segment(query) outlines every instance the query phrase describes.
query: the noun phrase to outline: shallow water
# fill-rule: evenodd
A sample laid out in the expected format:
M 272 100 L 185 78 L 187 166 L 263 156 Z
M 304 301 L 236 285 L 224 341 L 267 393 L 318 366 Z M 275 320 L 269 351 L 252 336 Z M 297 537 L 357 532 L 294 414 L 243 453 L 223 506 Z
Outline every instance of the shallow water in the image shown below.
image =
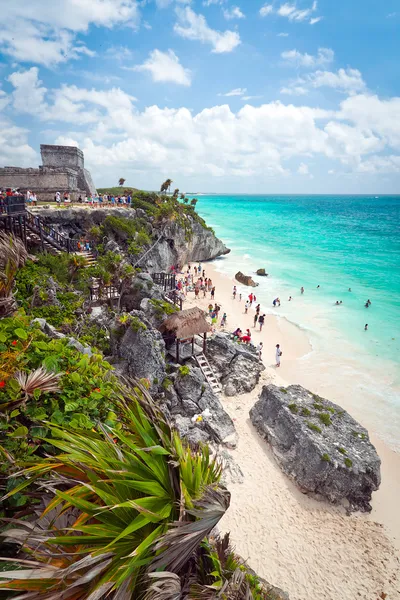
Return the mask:
M 256 294 L 264 310 L 281 315 L 305 330 L 310 338 L 314 352 L 302 360 L 302 384 L 318 380 L 320 389 L 340 389 L 339 397 L 348 396 L 359 411 L 365 413 L 377 432 L 393 447 L 400 449 L 400 197 L 330 196 L 272 196 L 212 195 L 199 197 L 197 209 L 216 233 L 231 249 L 231 255 L 216 262 L 218 269 L 232 276 L 239 270 L 251 275 L 263 266 L 269 274 L 268 278 L 254 277 L 259 284 Z M 274 308 L 271 301 L 279 295 L 282 306 Z M 367 298 L 373 302 L 369 308 L 364 308 Z M 305 289 L 304 296 L 299 292 L 302 285 Z M 343 302 L 340 306 L 335 305 L 336 300 Z M 368 331 L 363 330 L 368 322 Z

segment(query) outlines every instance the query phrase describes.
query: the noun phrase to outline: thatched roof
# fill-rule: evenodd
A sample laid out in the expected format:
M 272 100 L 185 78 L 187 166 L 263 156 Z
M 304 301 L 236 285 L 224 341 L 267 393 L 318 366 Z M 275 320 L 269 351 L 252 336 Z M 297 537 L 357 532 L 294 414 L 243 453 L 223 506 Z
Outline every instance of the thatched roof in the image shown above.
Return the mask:
M 175 335 L 179 339 L 183 339 L 192 337 L 197 334 L 203 334 L 211 331 L 211 325 L 207 322 L 205 314 L 200 308 L 194 307 L 173 314 L 166 319 L 161 325 L 159 329 L 161 333 L 170 333 Z

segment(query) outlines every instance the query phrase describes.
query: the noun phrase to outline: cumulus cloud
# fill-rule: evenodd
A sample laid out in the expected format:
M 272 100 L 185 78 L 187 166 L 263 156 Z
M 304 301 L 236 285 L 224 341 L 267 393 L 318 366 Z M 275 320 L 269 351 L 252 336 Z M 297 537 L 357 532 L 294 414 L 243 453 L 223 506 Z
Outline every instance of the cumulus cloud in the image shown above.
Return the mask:
M 262 17 L 268 16 L 268 15 L 273 13 L 274 12 L 274 8 L 273 5 L 269 4 L 265 4 L 260 10 L 259 12 Z
M 223 11 L 224 18 L 228 20 L 237 19 L 241 19 L 246 18 L 244 14 L 238 6 L 232 6 L 231 8 L 225 9 Z
M 191 71 L 182 66 L 177 55 L 171 49 L 166 52 L 159 51 L 157 48 L 150 53 L 148 58 L 143 64 L 133 67 L 134 70 L 139 71 L 148 71 L 155 82 L 172 82 L 180 85 L 189 86 L 191 85 Z
M 383 100 L 376 96 L 360 94 L 344 99 L 336 110 L 326 110 L 276 102 L 271 102 L 257 106 L 247 104 L 235 112 L 226 104 L 214 106 L 195 113 L 187 108 L 161 108 L 153 105 L 138 111 L 132 97 L 118 87 L 98 90 L 65 85 L 55 89 L 46 89 L 41 82 L 37 68 L 33 67 L 25 71 L 17 71 L 11 75 L 9 80 L 14 89 L 11 98 L 14 109 L 28 113 L 31 109 L 26 101 L 28 88 L 33 90 L 35 116 L 39 122 L 56 124 L 59 138 L 74 141 L 84 150 L 87 163 L 96 176 L 104 177 L 105 172 L 115 174 L 120 168 L 147 173 L 177 173 L 182 176 L 243 177 L 285 176 L 288 172 L 288 161 L 297 158 L 301 174 L 311 176 L 306 170 L 308 159 L 314 156 L 335 160 L 356 172 L 394 172 L 399 163 L 395 153 L 400 152 L 400 98 Z M 15 159 L 33 160 L 34 153 L 27 143 L 27 132 L 7 124 L 4 129 L 10 132 Z M 231 91 L 244 100 L 243 88 Z
M 187 7 L 184 9 L 177 9 L 178 22 L 174 26 L 174 31 L 183 38 L 199 41 L 203 43 L 210 44 L 213 48 L 212 52 L 217 53 L 221 53 L 230 52 L 236 48 L 241 42 L 239 34 L 236 32 L 228 30 L 224 32 L 220 32 L 209 27 L 204 16 L 196 13 L 191 8 Z
M 317 53 L 318 54 L 314 56 L 307 53 L 303 54 L 295 49 L 288 51 L 282 52 L 281 56 L 287 63 L 291 63 L 297 66 L 312 68 L 319 66 L 326 65 L 334 61 L 334 50 L 327 48 L 319 48 Z
M 291 95 L 304 95 L 308 93 L 310 89 L 315 88 L 328 87 L 334 89 L 339 92 L 345 93 L 351 95 L 362 91 L 366 89 L 366 85 L 360 72 L 356 69 L 347 68 L 349 69 L 340 69 L 336 72 L 326 71 L 319 70 L 293 80 L 289 85 L 282 88 L 280 93 Z
M 285 87 L 281 88 L 280 92 L 281 94 L 290 95 L 296 96 L 307 95 L 309 90 L 306 88 L 300 85 L 293 85 L 289 87 Z
M 246 93 L 247 89 L 248 88 L 236 88 L 226 93 L 219 93 L 218 96 L 230 97 L 235 96 L 242 96 Z
M 0 29 L 0 48 L 3 53 L 21 62 L 35 63 L 47 66 L 52 66 L 72 59 L 76 59 L 85 54 L 91 56 L 95 53 L 86 47 L 83 42 L 76 39 L 78 33 L 86 33 L 91 24 L 110 28 L 116 25 L 126 25 L 135 26 L 138 21 L 138 5 L 136 0 L 87 0 L 79 2 L 75 0 L 30 0 L 30 2 L 4 2 L 2 8 L 2 25 Z

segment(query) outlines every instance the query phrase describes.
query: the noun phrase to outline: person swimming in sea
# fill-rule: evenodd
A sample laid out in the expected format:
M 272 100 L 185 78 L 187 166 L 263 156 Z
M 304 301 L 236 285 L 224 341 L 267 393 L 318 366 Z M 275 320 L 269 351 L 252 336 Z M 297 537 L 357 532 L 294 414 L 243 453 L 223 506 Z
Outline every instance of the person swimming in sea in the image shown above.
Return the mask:
M 304 292 L 304 288 L 302 285 L 301 290 L 301 294 L 305 293 Z
M 291 295 L 290 297 L 289 295 L 288 301 L 291 301 L 292 299 Z
M 368 324 L 365 324 L 364 329 L 366 332 L 368 329 Z

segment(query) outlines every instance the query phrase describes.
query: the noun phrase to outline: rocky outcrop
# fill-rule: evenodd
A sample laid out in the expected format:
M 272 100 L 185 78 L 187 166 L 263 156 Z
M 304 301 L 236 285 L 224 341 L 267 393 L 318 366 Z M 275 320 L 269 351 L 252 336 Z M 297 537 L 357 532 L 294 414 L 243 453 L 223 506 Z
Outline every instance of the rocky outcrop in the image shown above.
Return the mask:
M 142 269 L 146 269 L 151 272 L 168 272 L 172 265 L 183 265 L 189 262 L 210 260 L 231 252 L 215 235 L 212 230 L 204 227 L 190 216 L 187 217 L 192 231 L 189 236 L 177 222 L 173 221 L 165 225 L 157 225 L 153 222 L 153 218 L 147 216 L 145 210 L 128 208 L 87 209 L 86 207 L 76 206 L 61 209 L 45 208 L 38 209 L 35 213 L 41 216 L 45 222 L 54 226 L 62 233 L 72 236 L 77 235 L 82 236 L 94 226 L 102 225 L 107 216 L 115 216 L 130 220 L 135 220 L 139 218 L 147 220 L 147 229 L 152 238 L 152 245 L 141 261 L 137 255 L 131 258 L 133 265 L 137 262 Z
M 123 375 L 138 379 L 144 378 L 149 380 L 151 393 L 156 393 L 160 390 L 166 373 L 165 354 L 165 345 L 161 334 L 153 328 L 142 311 L 133 310 L 123 318 L 123 323 L 120 318 L 111 332 L 111 343 L 112 353 L 118 365 L 118 372 Z M 123 361 L 118 362 L 119 358 Z
M 261 268 L 256 271 L 256 274 L 259 276 L 268 276 L 268 273 L 266 273 L 265 268 Z
M 211 389 L 199 368 L 190 368 L 189 374 L 178 374 L 174 382 L 174 386 L 167 391 L 167 399 L 170 413 L 180 434 L 185 437 L 192 443 L 206 442 L 211 441 L 217 444 L 224 444 L 230 447 L 235 447 L 237 442 L 235 428 L 232 420 L 223 408 L 221 402 Z M 197 415 L 198 419 L 192 419 Z
M 260 361 L 254 348 L 231 340 L 227 334 L 218 333 L 208 341 L 208 358 L 211 365 L 216 372 L 223 387 L 224 393 L 229 396 L 251 392 L 257 384 L 261 373 L 265 368 L 262 362 Z
M 182 266 L 190 262 L 211 260 L 222 255 L 228 254 L 230 251 L 215 235 L 211 230 L 205 228 L 199 223 L 189 217 L 192 232 L 189 238 L 186 234 L 184 229 L 176 222 L 171 222 L 163 229 L 161 237 L 157 243 L 146 256 L 144 263 L 140 261 L 140 267 L 144 264 L 150 272 L 162 272 L 169 271 L 171 265 L 177 265 Z
M 45 333 L 49 338 L 54 339 L 59 339 L 68 338 L 68 345 L 74 348 L 83 354 L 85 354 L 91 357 L 93 353 L 91 347 L 85 346 L 80 342 L 74 338 L 65 335 L 58 331 L 43 318 L 36 318 L 31 321 L 37 324 L 43 333 Z
M 247 286 L 256 287 L 260 284 L 256 283 L 255 283 L 251 276 L 245 275 L 240 271 L 235 275 L 235 279 L 242 284 Z
M 153 281 L 151 276 L 147 273 L 139 273 L 134 279 L 133 277 L 130 284 L 125 286 L 121 299 L 121 307 L 128 312 L 140 309 L 142 300 L 146 298 L 162 301 L 163 297 L 161 290 Z
M 337 503 L 347 500 L 351 509 L 369 511 L 372 492 L 378 489 L 381 481 L 380 468 L 381 461 L 369 439 L 368 432 L 344 410 L 339 406 L 310 392 L 299 385 L 293 385 L 285 389 L 274 385 L 264 386 L 259 399 L 250 412 L 250 418 L 258 433 L 269 442 L 276 459 L 283 471 L 293 479 L 303 491 L 317 494 L 327 498 L 330 502 Z

